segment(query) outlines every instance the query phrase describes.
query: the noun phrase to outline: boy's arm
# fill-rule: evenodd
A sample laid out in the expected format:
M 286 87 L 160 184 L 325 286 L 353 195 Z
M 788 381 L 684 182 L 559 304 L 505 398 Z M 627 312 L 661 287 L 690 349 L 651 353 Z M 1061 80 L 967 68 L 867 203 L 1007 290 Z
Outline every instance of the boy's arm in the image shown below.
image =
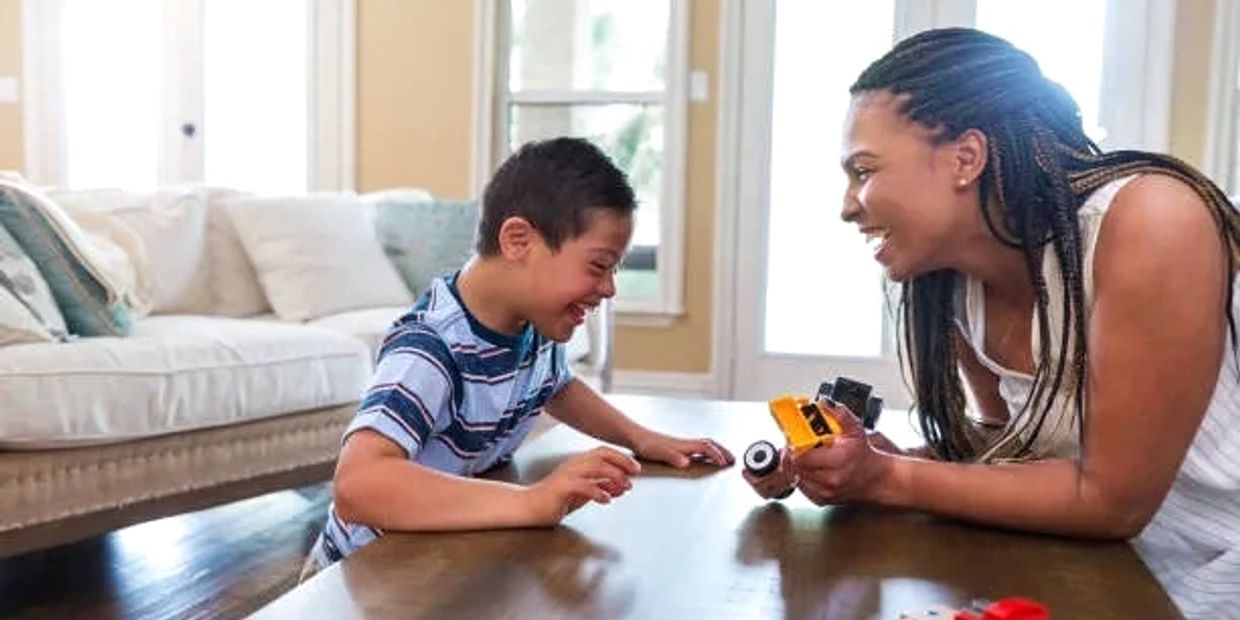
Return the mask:
M 695 456 L 702 457 L 719 466 L 730 465 L 734 459 L 726 449 L 709 439 L 681 439 L 653 431 L 633 421 L 601 397 L 590 387 L 579 379 L 574 378 L 547 403 L 546 409 L 555 418 L 584 433 L 604 441 L 630 449 L 639 457 L 665 462 L 677 467 L 687 467 Z
M 575 457 L 563 464 L 544 480 L 527 487 L 497 481 L 448 475 L 410 461 L 401 447 L 373 430 L 361 430 L 349 435 L 336 468 L 333 490 L 336 513 L 343 520 L 388 530 L 415 531 L 457 530 L 552 525 L 587 501 L 608 502 L 628 488 L 628 473 L 636 473 L 636 463 L 614 450 L 600 449 Z

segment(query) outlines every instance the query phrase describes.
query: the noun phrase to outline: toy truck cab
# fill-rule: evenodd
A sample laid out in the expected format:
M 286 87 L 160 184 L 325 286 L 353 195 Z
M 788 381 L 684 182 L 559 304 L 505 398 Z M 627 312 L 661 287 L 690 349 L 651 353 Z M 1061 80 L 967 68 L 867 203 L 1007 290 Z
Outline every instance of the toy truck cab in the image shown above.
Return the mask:
M 770 412 L 795 454 L 829 442 L 833 437 L 841 432 L 841 428 L 835 417 L 815 403 L 804 397 L 784 396 L 768 401 Z

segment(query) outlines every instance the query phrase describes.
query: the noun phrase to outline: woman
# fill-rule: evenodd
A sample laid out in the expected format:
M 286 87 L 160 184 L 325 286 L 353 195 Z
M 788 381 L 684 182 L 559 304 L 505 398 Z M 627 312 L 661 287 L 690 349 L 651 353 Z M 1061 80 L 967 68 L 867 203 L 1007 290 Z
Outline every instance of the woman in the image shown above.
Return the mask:
M 843 164 L 849 180 L 842 216 L 875 243 L 875 256 L 891 279 L 901 283 L 902 351 L 927 446 L 903 453 L 880 435 L 867 436 L 844 410 L 846 437 L 785 462 L 782 476 L 750 481 L 763 496 L 779 495 L 791 480 L 815 503 L 867 502 L 911 508 L 1003 527 L 1091 538 L 1129 538 L 1186 616 L 1240 619 L 1240 357 L 1236 356 L 1240 249 L 1240 216 L 1219 189 L 1191 167 L 1168 156 L 1130 151 L 1104 153 L 1083 133 L 1078 107 L 1062 87 L 1044 78 L 1032 58 L 1001 39 L 967 28 L 925 32 L 904 41 L 864 71 L 852 88 Z

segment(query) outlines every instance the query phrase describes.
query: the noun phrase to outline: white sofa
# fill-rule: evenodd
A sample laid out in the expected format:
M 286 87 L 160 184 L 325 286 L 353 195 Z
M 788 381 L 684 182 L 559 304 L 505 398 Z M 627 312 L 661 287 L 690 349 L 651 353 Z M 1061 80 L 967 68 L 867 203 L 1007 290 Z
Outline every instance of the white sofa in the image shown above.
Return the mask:
M 52 197 L 72 212 L 103 212 L 125 224 L 142 238 L 154 307 L 150 315 L 136 319 L 132 335 L 122 338 L 86 338 L 66 343 L 28 344 L 0 347 L 0 507 L 0 557 L 86 537 L 135 522 L 330 478 L 341 436 L 368 378 L 379 339 L 391 323 L 408 309 L 409 291 L 402 303 L 348 309 L 300 322 L 280 320 L 269 304 L 264 286 L 233 223 L 239 193 L 216 190 L 169 190 L 146 196 L 113 192 L 53 193 Z M 578 338 L 571 347 L 579 356 L 590 345 Z

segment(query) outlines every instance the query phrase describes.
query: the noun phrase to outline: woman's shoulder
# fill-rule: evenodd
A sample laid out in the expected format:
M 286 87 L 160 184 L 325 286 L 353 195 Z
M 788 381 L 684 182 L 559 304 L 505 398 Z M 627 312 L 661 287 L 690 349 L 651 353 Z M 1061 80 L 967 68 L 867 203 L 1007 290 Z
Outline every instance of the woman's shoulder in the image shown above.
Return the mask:
M 1118 189 L 1106 210 L 1107 215 L 1098 240 L 1100 253 L 1108 246 L 1144 252 L 1177 251 L 1187 246 L 1214 243 L 1220 253 L 1218 223 L 1200 193 L 1186 182 L 1170 175 L 1153 173 L 1135 177 Z
M 1186 279 L 1197 279 L 1216 272 L 1221 277 L 1225 255 L 1218 222 L 1204 198 L 1186 182 L 1166 174 L 1143 174 L 1130 182 L 1117 192 L 1098 231 L 1093 260 L 1093 279 L 1100 288 L 1107 281 L 1128 285 L 1151 284 L 1156 281 L 1184 283 Z

